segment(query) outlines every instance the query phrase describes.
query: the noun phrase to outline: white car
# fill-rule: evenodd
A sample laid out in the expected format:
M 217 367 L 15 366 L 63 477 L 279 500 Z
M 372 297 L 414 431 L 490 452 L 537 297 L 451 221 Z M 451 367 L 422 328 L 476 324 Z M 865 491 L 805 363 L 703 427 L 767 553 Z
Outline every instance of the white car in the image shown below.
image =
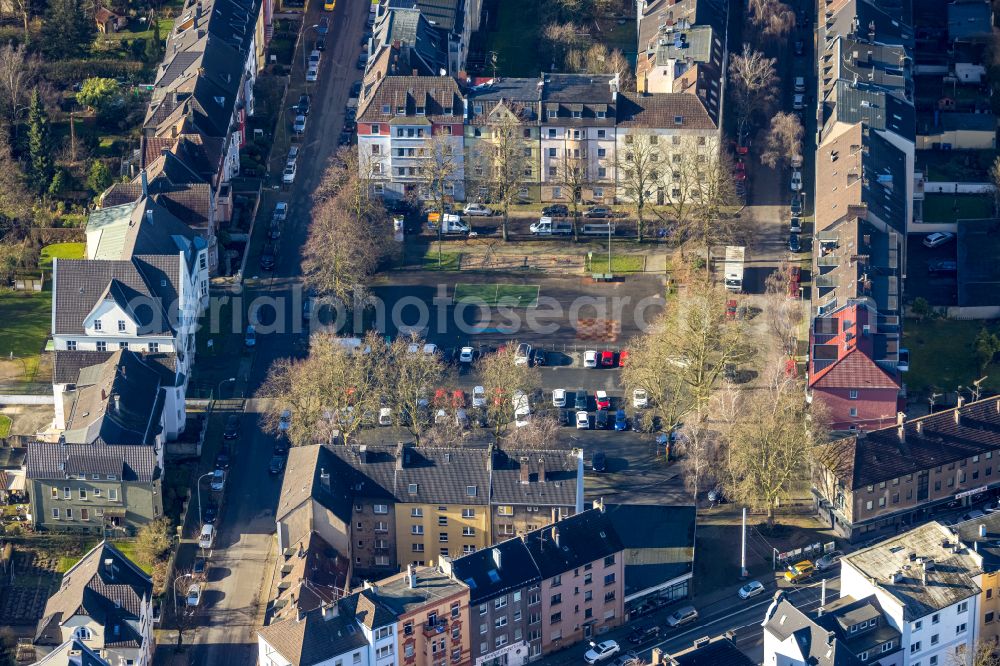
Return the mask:
M 472 347 L 464 347 L 460 349 L 459 360 L 460 363 L 472 363 L 474 359 L 474 351 Z
M 532 349 L 531 345 L 524 343 L 519 343 L 515 353 L 515 365 L 528 365 L 531 357 Z
M 523 405 L 515 410 L 515 423 L 516 427 L 523 427 L 529 425 L 530 421 L 530 409 L 527 405 Z
M 815 561 L 815 566 L 818 571 L 822 571 L 836 566 L 840 561 L 843 555 L 841 551 L 834 550 L 822 556 Z
M 305 132 L 306 124 L 306 116 L 302 115 L 297 115 L 294 121 L 293 126 L 293 131 L 297 134 L 302 134 Z
M 589 416 L 588 412 L 584 411 L 576 411 L 576 429 L 590 429 L 590 425 Z
M 297 171 L 296 163 L 292 163 L 287 165 L 283 171 L 282 178 L 282 182 L 285 184 L 292 184 L 295 179 Z
M 802 176 L 801 171 L 795 169 L 792 173 L 790 181 L 790 186 L 791 190 L 796 192 L 801 191 L 802 187 Z
M 584 356 L 584 368 L 597 368 L 597 352 L 593 350 L 586 350 Z
M 490 208 L 482 204 L 476 203 L 470 203 L 465 206 L 463 213 L 468 216 L 492 216 L 493 212 Z
M 189 607 L 196 607 L 200 604 L 201 594 L 201 588 L 200 584 L 194 583 L 189 586 L 186 598 L 186 605 Z
M 299 146 L 295 145 L 291 145 L 289 149 L 288 153 L 286 157 L 286 164 L 292 164 L 296 162 L 299 154 L 300 150 Z
M 288 208 L 288 202 L 280 201 L 276 203 L 272 217 L 275 221 L 282 221 L 286 220 L 287 216 Z
M 648 407 L 648 395 L 645 389 L 634 389 L 632 400 L 633 407 L 637 409 L 642 409 Z
M 224 488 L 225 484 L 225 471 L 222 469 L 215 469 L 211 477 L 211 483 L 210 485 L 212 490 L 221 492 Z
M 438 349 L 437 345 L 433 343 L 425 343 L 422 350 L 425 355 L 432 355 L 437 353 Z
M 379 411 L 379 417 L 378 422 L 380 426 L 388 426 L 392 425 L 392 415 L 391 408 L 387 407 L 381 407 Z
M 591 640 L 590 649 L 584 654 L 584 661 L 588 664 L 592 665 L 612 658 L 620 652 L 620 647 L 614 640 L 608 640 L 600 643 L 595 643 Z
M 930 248 L 934 248 L 944 244 L 954 239 L 956 234 L 949 232 L 935 232 L 925 237 L 923 241 L 923 246 Z
M 308 82 L 316 82 L 318 78 L 318 68 L 314 66 L 310 66 L 306 74 L 305 80 Z
M 759 581 L 754 580 L 748 583 L 739 589 L 738 594 L 741 599 L 748 599 L 764 592 L 765 588 Z
M 561 408 L 566 406 L 566 393 L 565 389 L 558 388 L 554 390 L 552 396 L 552 406 Z
M 443 409 L 438 409 L 435 415 L 435 424 L 439 424 L 446 423 L 448 419 L 448 413 Z
M 310 66 L 314 65 L 318 67 L 322 56 L 321 52 L 315 49 L 310 53 L 308 62 Z
M 472 406 L 475 408 L 481 408 L 486 406 L 486 396 L 484 386 L 475 386 L 472 392 Z

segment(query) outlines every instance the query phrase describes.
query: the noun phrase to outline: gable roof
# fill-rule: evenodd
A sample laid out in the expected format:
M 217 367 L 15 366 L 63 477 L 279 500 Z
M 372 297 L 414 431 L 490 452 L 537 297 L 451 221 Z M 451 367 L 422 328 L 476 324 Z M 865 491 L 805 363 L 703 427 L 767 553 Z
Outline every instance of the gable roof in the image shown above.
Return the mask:
M 784 642 L 791 637 L 799 653 L 798 661 L 816 666 L 859 666 L 863 664 L 835 634 L 828 631 L 813 621 L 789 601 L 779 592 L 769 608 L 765 617 L 764 629 Z
M 476 605 L 512 591 L 539 582 L 541 576 L 524 542 L 518 538 L 512 538 L 492 546 L 458 558 L 451 562 L 451 568 L 455 578 L 464 582 L 470 588 L 470 604 Z
M 697 96 L 682 92 L 666 93 L 647 93 L 619 92 L 617 102 L 617 126 L 623 127 L 688 130 L 700 129 L 705 130 L 717 130 L 717 125 Z
M 102 261 L 55 259 L 53 263 L 53 334 L 84 334 L 84 320 L 102 300 L 111 297 L 136 315 L 139 335 L 163 336 L 174 334 L 173 320 L 178 307 L 178 294 L 181 276 L 181 260 L 178 253 L 173 255 L 136 255 L 127 260 L 106 260 Z
M 149 483 L 158 478 L 160 473 L 154 448 L 150 446 L 83 444 L 63 445 L 44 442 L 29 442 L 27 458 L 27 478 L 41 480 L 62 480 L 67 478 L 98 475 L 106 479 L 119 479 L 126 482 Z
M 105 209 L 99 209 L 92 214 L 87 226 L 88 235 L 98 235 L 90 260 L 127 260 L 137 255 L 176 255 L 181 251 L 187 260 L 189 270 L 193 268 L 193 260 L 198 251 L 206 247 L 205 241 L 187 225 L 171 213 L 169 209 L 151 197 L 140 195 L 139 199 L 132 203 Z
M 381 79 L 360 102 L 358 113 L 358 122 L 371 122 L 390 123 L 399 117 L 402 123 L 413 122 L 416 117 L 431 123 L 463 123 L 464 106 L 462 94 L 455 79 L 450 77 L 402 76 L 389 75 Z M 422 108 L 424 115 L 417 116 L 417 107 Z M 397 110 L 401 106 L 404 110 L 404 115 L 398 115 Z
M 868 389 L 881 388 L 899 390 L 901 381 L 878 365 L 875 360 L 875 339 L 877 325 L 868 307 L 853 302 L 833 312 L 814 319 L 810 337 L 811 351 L 808 384 L 810 388 L 833 389 Z
M 356 621 L 370 630 L 389 625 L 397 620 L 397 615 L 392 610 L 381 603 L 375 591 L 371 588 L 365 588 L 355 593 L 342 598 L 339 602 L 341 612 L 354 617 Z
M 346 471 L 337 466 L 337 459 L 328 447 L 321 445 L 298 446 L 290 449 L 275 519 L 280 522 L 304 503 L 313 499 L 330 510 L 343 521 L 351 521 L 352 499 L 348 489 L 353 486 L 349 483 L 344 484 L 333 482 L 334 475 Z M 305 536 L 304 532 L 300 534 L 290 535 L 289 542 L 295 543 Z
M 33 663 L 32 666 L 110 666 L 109 662 L 102 658 L 79 638 L 74 637 L 69 639 L 54 649 L 39 660 Z
M 79 384 L 80 374 L 83 369 L 101 365 L 117 352 L 109 351 L 104 352 L 77 350 L 56 350 L 53 354 L 53 384 Z M 159 373 L 161 386 L 177 386 L 177 355 L 171 352 L 150 353 L 146 352 L 132 352 L 150 369 Z
M 152 579 L 109 542 L 101 542 L 65 573 L 59 589 L 48 599 L 34 642 L 43 645 L 57 645 L 63 643 L 59 627 L 75 615 L 85 615 L 105 629 L 105 643 L 139 646 L 142 639 L 125 621 L 138 621 L 144 603 L 148 603 L 152 594 Z
M 672 666 L 757 666 L 755 662 L 741 652 L 732 640 L 723 636 L 714 638 L 706 644 L 689 648 L 681 652 L 670 655 L 668 663 Z
M 337 606 L 318 608 L 297 617 L 280 620 L 257 630 L 257 634 L 293 666 L 310 666 L 324 662 L 337 656 L 345 654 L 368 647 L 363 632 L 356 627 L 353 616 L 339 614 Z
M 499 503 L 516 504 L 572 506 L 576 504 L 578 478 L 582 482 L 582 450 L 539 450 L 523 451 L 494 448 L 491 461 L 492 471 L 489 477 L 492 487 L 492 500 Z M 527 466 L 527 473 L 523 473 L 522 466 Z
M 542 578 L 549 578 L 602 558 L 622 551 L 624 546 L 611 521 L 610 517 L 598 509 L 591 509 L 563 519 L 552 525 L 525 534 L 522 538 L 536 565 Z

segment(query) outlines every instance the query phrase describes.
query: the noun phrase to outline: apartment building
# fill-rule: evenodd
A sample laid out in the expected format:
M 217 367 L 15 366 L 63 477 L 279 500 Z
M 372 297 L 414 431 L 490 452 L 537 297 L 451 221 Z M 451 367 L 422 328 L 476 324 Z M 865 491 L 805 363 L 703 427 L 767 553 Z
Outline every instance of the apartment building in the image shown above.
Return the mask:
M 425 566 L 481 550 L 497 541 L 545 525 L 583 509 L 582 451 L 508 451 L 495 447 L 335 446 L 294 447 L 289 458 L 277 516 L 279 545 L 284 549 L 314 529 L 340 553 L 351 559 L 352 576 L 375 576 L 394 572 L 407 564 Z
M 942 666 L 974 652 L 979 638 L 979 600 L 981 590 L 977 582 L 980 566 L 975 553 L 963 546 L 947 528 L 935 521 L 889 538 L 873 546 L 847 555 L 841 561 L 841 596 L 861 599 L 874 596 L 884 613 L 885 619 L 898 633 L 905 653 L 904 662 L 910 666 Z
M 258 630 L 258 666 L 332 666 L 347 664 L 354 666 L 370 666 L 369 653 L 369 644 L 352 615 L 341 613 L 337 604 L 323 606 L 291 618 L 280 620 Z
M 980 643 L 997 645 L 1000 641 L 1000 513 L 995 512 L 972 520 L 963 522 L 952 529 L 960 541 L 979 562 L 979 574 L 975 580 L 981 589 L 978 602 L 979 611 L 977 636 Z
M 880 666 L 901 666 L 907 662 L 901 633 L 891 624 L 877 597 L 873 594 L 861 599 L 846 595 L 810 612 L 804 611 L 793 605 L 780 590 L 765 614 L 764 626 L 764 665 L 769 666 L 802 666 L 825 663 L 847 666 L 860 666 L 867 663 L 876 663 Z
M 102 541 L 64 574 L 60 588 L 48 600 L 33 640 L 37 657 L 45 664 L 44 655 L 64 650 L 67 641 L 77 640 L 112 664 L 130 664 L 144 666 L 151 664 L 155 647 L 153 629 L 152 579 L 111 544 Z
M 813 471 L 813 492 L 820 514 L 844 537 L 856 542 L 899 531 L 901 527 L 927 520 L 935 509 L 953 502 L 968 503 L 1000 485 L 995 463 L 1000 453 L 1000 398 L 994 397 L 967 404 L 960 399 L 956 408 L 909 420 L 899 413 L 896 425 L 872 431 L 862 431 L 824 445 Z

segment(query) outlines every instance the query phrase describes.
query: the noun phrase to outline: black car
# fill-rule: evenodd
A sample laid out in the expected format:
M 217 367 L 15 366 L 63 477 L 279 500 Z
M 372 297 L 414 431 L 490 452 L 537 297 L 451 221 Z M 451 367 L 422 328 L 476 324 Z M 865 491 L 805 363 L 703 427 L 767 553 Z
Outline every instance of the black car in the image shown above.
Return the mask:
M 200 557 L 196 559 L 192 569 L 192 573 L 196 575 L 204 574 L 206 569 L 207 563 L 207 559 Z
M 284 469 L 285 465 L 285 457 L 278 455 L 274 455 L 271 460 L 269 467 L 269 473 L 273 474 L 277 474 L 281 473 Z
M 560 425 L 565 426 L 569 426 L 573 425 L 574 414 L 572 410 L 566 409 L 559 409 L 558 418 Z
M 356 65 L 357 69 L 364 70 L 368 61 L 368 57 L 367 53 L 363 53 L 359 55 Z
M 315 49 L 321 52 L 325 51 L 326 46 L 325 39 L 321 38 L 316 41 L 315 45 Z
M 216 522 L 218 515 L 218 510 L 216 504 L 209 503 L 203 507 L 201 514 L 203 520 L 205 524 L 213 524 Z
M 794 46 L 794 51 L 796 56 L 801 56 L 804 52 L 804 44 L 803 40 L 796 40 Z
M 552 217 L 563 217 L 568 216 L 569 212 L 568 206 L 564 204 L 554 204 L 545 207 L 542 211 L 543 216 Z
M 273 224 L 269 227 L 268 234 L 268 240 L 279 240 L 281 233 L 281 229 L 280 224 Z
M 274 250 L 272 246 L 266 246 L 262 251 L 259 262 L 262 270 L 270 271 L 274 269 L 276 260 Z
M 606 454 L 602 451 L 598 451 L 593 454 L 592 458 L 591 467 L 594 472 L 602 472 L 606 471 Z M 597 415 L 600 415 L 602 411 L 607 412 L 604 410 L 599 410 Z
M 605 409 L 598 409 L 596 413 L 595 425 L 595 429 L 606 429 L 609 424 L 609 410 Z
M 937 261 L 928 262 L 928 273 L 938 275 L 952 275 L 957 273 L 957 261 L 942 260 Z
M 231 460 L 230 456 L 226 453 L 218 453 L 215 459 L 215 469 L 228 469 L 230 465 Z
M 788 248 L 790 252 L 797 253 L 801 251 L 801 246 L 798 234 L 789 234 L 788 244 Z
M 362 81 L 353 81 L 350 94 L 351 97 L 359 97 L 362 87 Z
M 636 645 L 640 645 L 658 638 L 660 633 L 660 628 L 657 626 L 636 627 L 627 637 L 627 641 L 631 644 Z
M 547 366 L 547 355 L 545 351 L 541 349 L 534 348 L 532 361 L 535 366 Z
M 227 419 L 223 437 L 227 440 L 235 439 L 239 436 L 240 422 L 239 416 L 235 414 L 230 414 Z
M 273 450 L 273 455 L 286 455 L 289 450 L 288 442 L 284 438 L 280 438 L 275 444 Z
M 574 406 L 576 410 L 588 410 L 588 401 L 587 392 L 582 388 L 575 391 L 575 404 Z
M 301 115 L 308 116 L 310 112 L 310 96 L 307 94 L 301 94 L 295 107 L 296 112 Z
M 338 141 L 338 145 L 344 146 L 351 144 L 352 134 L 346 131 L 342 131 L 339 136 Z
M 329 19 L 326 17 L 322 17 L 320 21 L 316 28 L 318 35 L 323 36 L 327 35 L 329 28 Z

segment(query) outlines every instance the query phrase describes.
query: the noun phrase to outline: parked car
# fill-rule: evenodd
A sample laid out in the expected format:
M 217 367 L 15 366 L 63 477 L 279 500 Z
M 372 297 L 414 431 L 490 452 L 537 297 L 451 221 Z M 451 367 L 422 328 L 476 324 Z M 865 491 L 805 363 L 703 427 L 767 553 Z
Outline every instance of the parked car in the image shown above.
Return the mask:
M 316 66 L 310 65 L 306 73 L 305 80 L 308 82 L 316 82 L 318 79 L 318 67 Z
M 569 409 L 559 409 L 557 419 L 561 426 L 569 426 L 573 424 L 573 412 Z
M 475 356 L 475 350 L 471 347 L 464 347 L 460 349 L 459 358 L 459 362 L 465 364 L 470 364 L 474 362 Z
M 928 263 L 928 273 L 934 275 L 953 275 L 957 273 L 957 261 L 940 260 L 942 261 L 932 261 Z
M 197 583 L 193 583 L 189 586 L 186 598 L 186 605 L 189 607 L 196 607 L 200 604 L 201 596 L 201 585 Z
M 627 637 L 627 641 L 631 644 L 636 645 L 640 645 L 652 641 L 659 637 L 660 629 L 658 626 L 644 626 L 637 627 L 631 631 Z
M 667 619 L 667 623 L 673 628 L 679 627 L 696 621 L 698 618 L 698 611 L 692 606 L 685 606 L 670 614 Z
M 791 214 L 794 216 L 801 216 L 803 211 L 803 206 L 802 197 L 798 194 L 794 194 L 791 199 L 790 206 Z
M 464 206 L 463 214 L 469 216 L 492 216 L 495 212 L 485 205 L 480 203 L 471 203 Z
M 295 162 L 291 163 L 286 165 L 283 171 L 282 176 L 282 182 L 287 185 L 293 184 L 297 173 L 297 166 Z
M 784 579 L 791 583 L 797 583 L 806 580 L 812 576 L 815 571 L 815 566 L 810 560 L 804 560 L 789 566 L 784 573 Z
M 316 50 L 323 52 L 326 47 L 326 43 L 324 38 L 320 38 L 316 40 L 315 45 Z
M 266 245 L 262 250 L 259 261 L 260 266 L 262 270 L 269 271 L 274 269 L 276 261 L 274 247 L 270 245 Z
M 583 215 L 586 218 L 609 218 L 614 214 L 610 208 L 601 206 L 594 206 L 585 211 Z
M 754 580 L 749 582 L 740 588 L 738 592 L 739 597 L 745 600 L 762 593 L 766 590 L 763 585 L 758 581 Z
M 797 234 L 802 233 L 801 218 L 797 216 L 792 216 L 790 220 L 790 233 Z
M 576 416 L 576 429 L 590 429 L 589 414 L 585 411 L 577 411 Z
M 292 108 L 296 113 L 298 115 L 308 116 L 310 112 L 310 94 L 304 93 L 299 96 L 298 102 Z
M 360 70 L 364 70 L 366 66 L 368 59 L 368 55 L 366 52 L 362 52 L 359 56 L 356 63 L 356 67 Z
M 535 366 L 547 366 L 547 356 L 545 351 L 538 348 L 534 348 L 532 354 L 532 361 Z
M 196 575 L 202 575 L 205 573 L 207 566 L 207 560 L 202 557 L 197 557 L 192 568 L 192 573 Z
M 795 192 L 799 192 L 802 188 L 802 176 L 801 171 L 797 170 L 793 170 L 791 175 L 790 182 L 790 189 Z
M 521 366 L 522 365 L 530 365 L 530 361 L 532 356 L 532 346 L 526 343 L 519 343 L 515 352 L 515 365 Z
M 362 82 L 359 80 L 357 80 L 352 83 L 350 94 L 350 97 L 357 97 L 360 95 L 362 87 Z
M 216 456 L 214 465 L 216 469 L 220 469 L 225 470 L 229 468 L 231 460 L 229 455 L 224 452 L 219 452 Z
M 587 392 L 581 388 L 576 390 L 575 397 L 574 408 L 579 411 L 581 410 L 586 411 L 588 408 L 588 399 Z
M 272 216 L 272 220 L 285 221 L 287 217 L 288 207 L 288 203 L 284 201 L 280 201 L 276 203 Z M 296 151 L 297 156 L 297 147 L 293 146 Z M 294 156 L 289 159 L 294 160 Z
M 218 515 L 218 507 L 213 503 L 207 502 L 202 511 L 202 519 L 205 524 L 212 525 L 216 522 Z
M 554 407 L 561 408 L 566 406 L 566 390 L 561 388 L 553 389 L 552 400 L 552 404 Z
M 324 16 L 319 22 L 316 29 L 318 35 L 323 36 L 327 36 L 329 29 L 329 19 Z
M 472 397 L 472 406 L 475 408 L 481 408 L 486 406 L 486 398 L 484 386 L 477 386 L 473 388 Z
M 235 439 L 239 436 L 240 424 L 240 417 L 236 414 L 230 414 L 227 418 L 223 436 L 225 440 L 230 440 Z
M 256 342 L 256 337 L 255 328 L 252 324 L 247 326 L 245 331 L 244 342 L 246 347 L 250 348 L 254 347 Z
M 803 110 L 805 106 L 804 98 L 803 94 L 797 93 L 793 95 L 793 110 Z
M 794 44 L 794 52 L 796 56 L 802 56 L 804 53 L 804 44 L 803 40 L 796 40 Z
M 595 423 L 594 425 L 595 429 L 603 430 L 607 428 L 609 423 L 609 413 L 607 409 L 601 409 L 599 406 L 595 415 Z
M 280 455 L 287 455 L 289 448 L 287 440 L 283 438 L 279 438 L 276 442 L 273 448 L 273 454 Z
M 286 409 L 287 410 L 283 410 L 279 417 L 279 421 L 278 428 L 279 433 L 286 433 L 290 429 L 291 421 L 291 411 Z
M 607 350 L 605 350 L 600 353 L 600 359 L 599 359 L 601 367 L 614 367 L 614 353 Z
M 610 398 L 605 390 L 596 390 L 595 393 L 595 401 L 598 409 L 606 409 L 610 408 Z
M 799 234 L 791 233 L 788 239 L 788 248 L 790 252 L 795 253 L 799 253 L 801 250 L 801 246 L 799 238 Z
M 648 395 L 645 389 L 634 389 L 633 392 L 632 403 L 634 408 L 641 409 L 648 407 Z
M 617 409 L 615 416 L 614 430 L 619 432 L 628 430 L 628 423 L 626 413 L 624 409 Z
M 815 564 L 815 568 L 820 571 L 832 568 L 839 563 L 843 555 L 842 551 L 835 550 L 825 554 L 816 560 Z
M 322 56 L 320 50 L 314 49 L 310 54 L 308 60 L 309 65 L 312 66 L 314 65 L 318 67 Z
M 268 228 L 268 232 L 267 236 L 269 240 L 275 241 L 280 239 L 281 233 L 281 228 L 279 223 L 273 222 Z
M 587 350 L 584 354 L 584 368 L 597 368 L 597 352 L 593 350 Z
M 274 455 L 271 459 L 269 466 L 269 474 L 280 474 L 284 470 L 285 464 L 285 457 L 278 455 Z
M 213 491 L 221 491 L 224 489 L 226 477 L 225 471 L 221 469 L 215 469 L 212 474 L 210 481 L 210 486 Z
M 936 232 L 926 236 L 923 241 L 923 246 L 930 248 L 934 248 L 947 243 L 951 241 L 955 238 L 955 234 L 951 232 Z
M 602 451 L 598 451 L 593 454 L 591 462 L 591 467 L 594 472 L 602 472 L 606 471 L 606 467 L 607 459 L 606 454 Z
M 305 132 L 307 120 L 305 115 L 300 114 L 295 117 L 293 124 L 293 132 L 297 134 L 302 134 Z
M 587 650 L 584 656 L 584 661 L 588 664 L 593 665 L 612 658 L 620 652 L 620 647 L 614 640 L 608 640 L 598 643 L 590 642 L 590 649 Z
M 553 204 L 543 208 L 542 215 L 548 217 L 564 217 L 569 215 L 569 208 L 564 204 Z

